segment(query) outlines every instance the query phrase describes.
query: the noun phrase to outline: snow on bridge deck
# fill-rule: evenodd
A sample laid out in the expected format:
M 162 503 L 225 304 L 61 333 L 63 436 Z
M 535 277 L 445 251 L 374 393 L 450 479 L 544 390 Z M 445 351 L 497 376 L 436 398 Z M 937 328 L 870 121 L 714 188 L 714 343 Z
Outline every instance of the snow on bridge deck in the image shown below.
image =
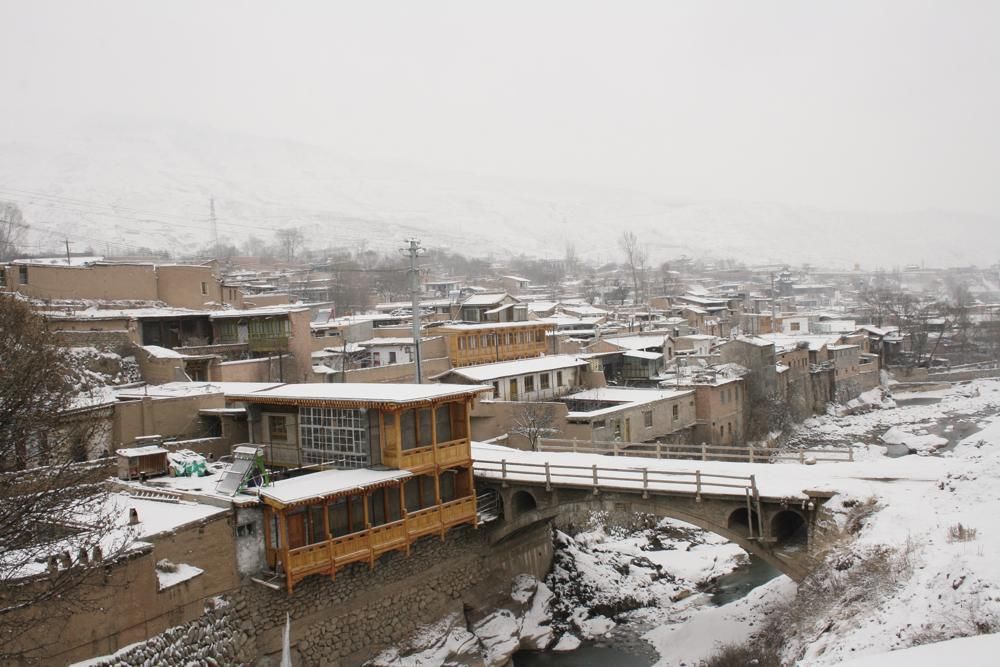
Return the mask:
M 861 449 L 854 462 L 802 464 L 794 463 L 751 463 L 608 456 L 567 452 L 531 452 L 486 443 L 472 442 L 475 475 L 481 478 L 492 478 L 534 484 L 545 484 L 548 463 L 548 481 L 553 486 L 643 491 L 644 487 L 654 493 L 745 495 L 752 476 L 760 497 L 807 499 L 810 492 L 850 493 L 854 495 L 870 493 L 872 483 L 899 482 L 934 482 L 940 478 L 940 460 L 916 456 L 888 459 L 878 453 Z M 593 483 L 595 465 L 597 470 L 597 484 Z

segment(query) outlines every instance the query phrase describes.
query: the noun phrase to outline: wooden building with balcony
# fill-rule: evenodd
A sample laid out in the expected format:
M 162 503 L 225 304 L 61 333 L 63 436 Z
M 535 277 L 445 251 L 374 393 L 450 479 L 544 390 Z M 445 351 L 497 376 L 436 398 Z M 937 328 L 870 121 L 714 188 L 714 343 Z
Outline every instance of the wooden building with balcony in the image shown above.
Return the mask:
M 521 322 L 494 322 L 474 324 L 470 323 L 452 324 L 433 328 L 428 330 L 445 338 L 452 367 L 458 367 L 537 357 L 543 354 L 553 352 L 549 334 L 555 331 L 555 325 L 547 322 L 533 321 Z
M 490 387 L 462 385 L 337 384 L 284 385 L 268 390 L 229 397 L 246 403 L 254 445 L 261 448 L 270 467 L 289 467 L 291 476 L 259 490 L 264 509 L 264 541 L 268 567 L 283 572 L 289 594 L 306 575 L 323 574 L 334 578 L 338 570 L 356 561 L 373 565 L 382 554 L 395 550 L 408 553 L 412 542 L 429 534 L 443 537 L 448 529 L 463 524 L 477 524 L 470 441 L 470 413 L 475 396 Z

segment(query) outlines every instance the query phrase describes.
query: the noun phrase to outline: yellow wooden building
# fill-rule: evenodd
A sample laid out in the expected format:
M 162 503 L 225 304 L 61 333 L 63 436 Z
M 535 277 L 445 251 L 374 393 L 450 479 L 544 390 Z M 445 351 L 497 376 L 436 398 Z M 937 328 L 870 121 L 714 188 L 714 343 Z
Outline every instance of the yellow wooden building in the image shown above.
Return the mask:
M 535 357 L 552 352 L 548 334 L 554 331 L 554 324 L 535 321 L 512 322 L 464 323 L 439 326 L 429 330 L 445 338 L 452 367 L 475 365 Z
M 259 392 L 229 397 L 247 403 L 253 441 L 273 467 L 290 465 L 289 476 L 259 490 L 263 508 L 267 565 L 284 573 L 289 594 L 305 576 L 320 574 L 334 577 L 340 568 L 359 561 L 373 565 L 381 555 L 394 549 L 408 554 L 411 543 L 428 534 L 443 537 L 448 529 L 461 524 L 477 524 L 470 442 L 470 413 L 475 396 L 489 387 L 461 385 L 303 384 L 285 385 Z

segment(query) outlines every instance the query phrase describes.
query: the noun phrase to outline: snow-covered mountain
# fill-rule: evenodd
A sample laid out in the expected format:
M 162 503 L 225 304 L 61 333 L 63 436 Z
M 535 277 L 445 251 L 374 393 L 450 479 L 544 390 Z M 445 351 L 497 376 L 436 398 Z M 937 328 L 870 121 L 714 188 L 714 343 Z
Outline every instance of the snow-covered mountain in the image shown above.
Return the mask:
M 31 227 L 31 251 L 56 250 L 67 237 L 79 249 L 120 252 L 133 246 L 166 249 L 181 255 L 212 243 L 208 199 L 214 197 L 220 239 L 239 245 L 248 234 L 270 241 L 279 227 L 302 226 L 311 244 L 354 247 L 364 239 L 370 248 L 389 250 L 411 235 L 421 238 L 426 246 L 441 246 L 474 255 L 521 253 L 544 257 L 562 257 L 567 240 L 574 240 L 578 255 L 596 260 L 620 259 L 617 240 L 624 230 L 633 230 L 648 247 L 654 264 L 683 254 L 761 262 L 809 263 L 838 267 L 863 266 L 991 264 L 1000 259 L 1000 219 L 937 211 L 900 215 L 824 210 L 770 203 L 676 201 L 653 194 L 558 183 L 522 183 L 479 174 L 442 172 L 416 165 L 371 162 L 345 157 L 332 149 L 190 126 L 115 123 L 89 126 L 43 139 L 0 143 L 0 198 L 19 202 Z

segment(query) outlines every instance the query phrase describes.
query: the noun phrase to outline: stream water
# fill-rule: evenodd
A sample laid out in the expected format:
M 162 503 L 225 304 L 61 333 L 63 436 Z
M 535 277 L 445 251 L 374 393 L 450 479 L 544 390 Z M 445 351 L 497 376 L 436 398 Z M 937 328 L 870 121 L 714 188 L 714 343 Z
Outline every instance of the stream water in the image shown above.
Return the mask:
M 649 667 L 657 662 L 654 654 L 641 636 L 648 628 L 635 628 L 630 630 L 626 624 L 618 625 L 609 638 L 584 642 L 576 650 L 564 652 L 540 651 L 520 651 L 513 656 L 513 667 L 602 667 L 610 665 L 617 667 Z M 719 607 L 745 597 L 753 589 L 780 575 L 779 571 L 760 559 L 751 555 L 749 563 L 721 577 L 703 591 L 710 596 L 710 603 Z

